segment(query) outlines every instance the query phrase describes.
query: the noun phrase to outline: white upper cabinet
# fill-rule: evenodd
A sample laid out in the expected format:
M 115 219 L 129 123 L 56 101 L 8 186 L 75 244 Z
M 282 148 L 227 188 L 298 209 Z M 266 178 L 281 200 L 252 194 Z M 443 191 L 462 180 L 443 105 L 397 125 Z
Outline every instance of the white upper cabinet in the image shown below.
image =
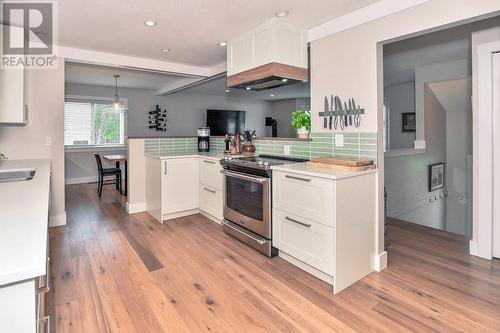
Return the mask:
M 229 76 L 273 62 L 301 68 L 307 68 L 307 52 L 306 31 L 289 24 L 284 23 L 277 19 L 272 19 L 259 26 L 229 41 L 227 45 L 227 75 Z
M 18 68 L 12 68 L 6 69 L 0 68 L 0 124 L 27 124 L 28 78 L 28 72 L 26 68 L 20 65 Z M 2 42 L 3 30 L 3 25 L 0 25 L 0 46 Z

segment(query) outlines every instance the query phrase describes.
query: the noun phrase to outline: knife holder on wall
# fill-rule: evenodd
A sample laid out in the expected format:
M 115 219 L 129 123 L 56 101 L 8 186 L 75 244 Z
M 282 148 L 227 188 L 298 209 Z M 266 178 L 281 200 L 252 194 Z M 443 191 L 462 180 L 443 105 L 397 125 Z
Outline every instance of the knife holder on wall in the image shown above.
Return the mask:
M 342 131 L 347 127 L 354 125 L 357 129 L 361 124 L 361 115 L 365 114 L 365 110 L 355 103 L 354 98 L 350 98 L 347 102 L 342 102 L 338 96 L 330 95 L 330 104 L 328 101 L 328 97 L 325 95 L 324 104 L 324 112 L 319 112 L 319 116 L 324 119 L 324 128 L 332 129 L 332 125 L 336 131 L 339 127 Z
M 166 131 L 167 129 L 167 124 L 166 111 L 167 110 L 159 108 L 157 104 L 156 109 L 157 110 L 151 111 L 149 111 L 148 116 L 148 128 L 150 129 L 154 129 L 157 131 Z

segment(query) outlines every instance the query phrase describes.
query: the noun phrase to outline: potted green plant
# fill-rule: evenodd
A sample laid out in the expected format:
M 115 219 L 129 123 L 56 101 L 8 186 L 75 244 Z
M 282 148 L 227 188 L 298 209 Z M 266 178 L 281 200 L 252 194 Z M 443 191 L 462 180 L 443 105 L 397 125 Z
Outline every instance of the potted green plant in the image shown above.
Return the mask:
M 291 127 L 295 129 L 297 132 L 297 137 L 300 138 L 309 138 L 310 131 L 311 127 L 311 117 L 310 112 L 306 111 L 298 110 L 294 112 L 292 112 L 291 123 Z
M 1 163 L 7 160 L 8 159 L 7 156 L 2 153 L 0 153 L 0 163 Z

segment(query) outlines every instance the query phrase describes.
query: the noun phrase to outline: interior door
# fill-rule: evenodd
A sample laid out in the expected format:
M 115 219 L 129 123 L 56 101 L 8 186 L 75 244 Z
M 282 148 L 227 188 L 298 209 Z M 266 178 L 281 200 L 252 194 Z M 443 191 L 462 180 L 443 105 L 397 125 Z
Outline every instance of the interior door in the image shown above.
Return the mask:
M 500 52 L 498 52 L 493 54 L 493 75 L 494 83 L 493 87 L 494 89 L 493 93 L 494 97 L 493 107 L 494 121 L 494 169 L 493 167 L 494 173 L 493 177 L 494 181 L 494 191 L 493 195 L 494 205 L 494 210 L 493 214 L 494 218 L 493 257 L 500 258 L 500 170 L 500 96 Z

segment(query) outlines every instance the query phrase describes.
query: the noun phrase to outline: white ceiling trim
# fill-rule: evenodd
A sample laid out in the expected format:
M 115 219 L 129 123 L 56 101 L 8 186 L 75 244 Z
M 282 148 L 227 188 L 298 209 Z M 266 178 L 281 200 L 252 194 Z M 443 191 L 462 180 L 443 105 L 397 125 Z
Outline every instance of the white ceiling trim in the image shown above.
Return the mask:
M 213 66 L 209 68 L 210 74 L 209 76 L 214 76 L 218 75 L 227 71 L 227 62 L 225 61 L 221 63 Z
M 186 86 L 188 86 L 196 82 L 204 80 L 205 79 L 201 78 L 185 77 L 187 78 L 182 78 L 165 86 L 158 89 L 156 91 L 155 95 L 159 96 L 162 95 L 167 94 L 173 91 L 177 91 L 182 88 Z
M 424 3 L 431 0 L 381 0 L 372 4 L 342 16 L 308 29 L 308 43 L 322 38 L 354 27 L 378 19 L 407 9 Z
M 143 58 L 110 53 L 96 51 L 69 47 L 58 47 L 59 56 L 71 61 L 93 64 L 141 69 L 164 72 L 171 74 L 178 74 L 181 76 L 206 77 L 212 76 L 213 68 L 188 65 Z

